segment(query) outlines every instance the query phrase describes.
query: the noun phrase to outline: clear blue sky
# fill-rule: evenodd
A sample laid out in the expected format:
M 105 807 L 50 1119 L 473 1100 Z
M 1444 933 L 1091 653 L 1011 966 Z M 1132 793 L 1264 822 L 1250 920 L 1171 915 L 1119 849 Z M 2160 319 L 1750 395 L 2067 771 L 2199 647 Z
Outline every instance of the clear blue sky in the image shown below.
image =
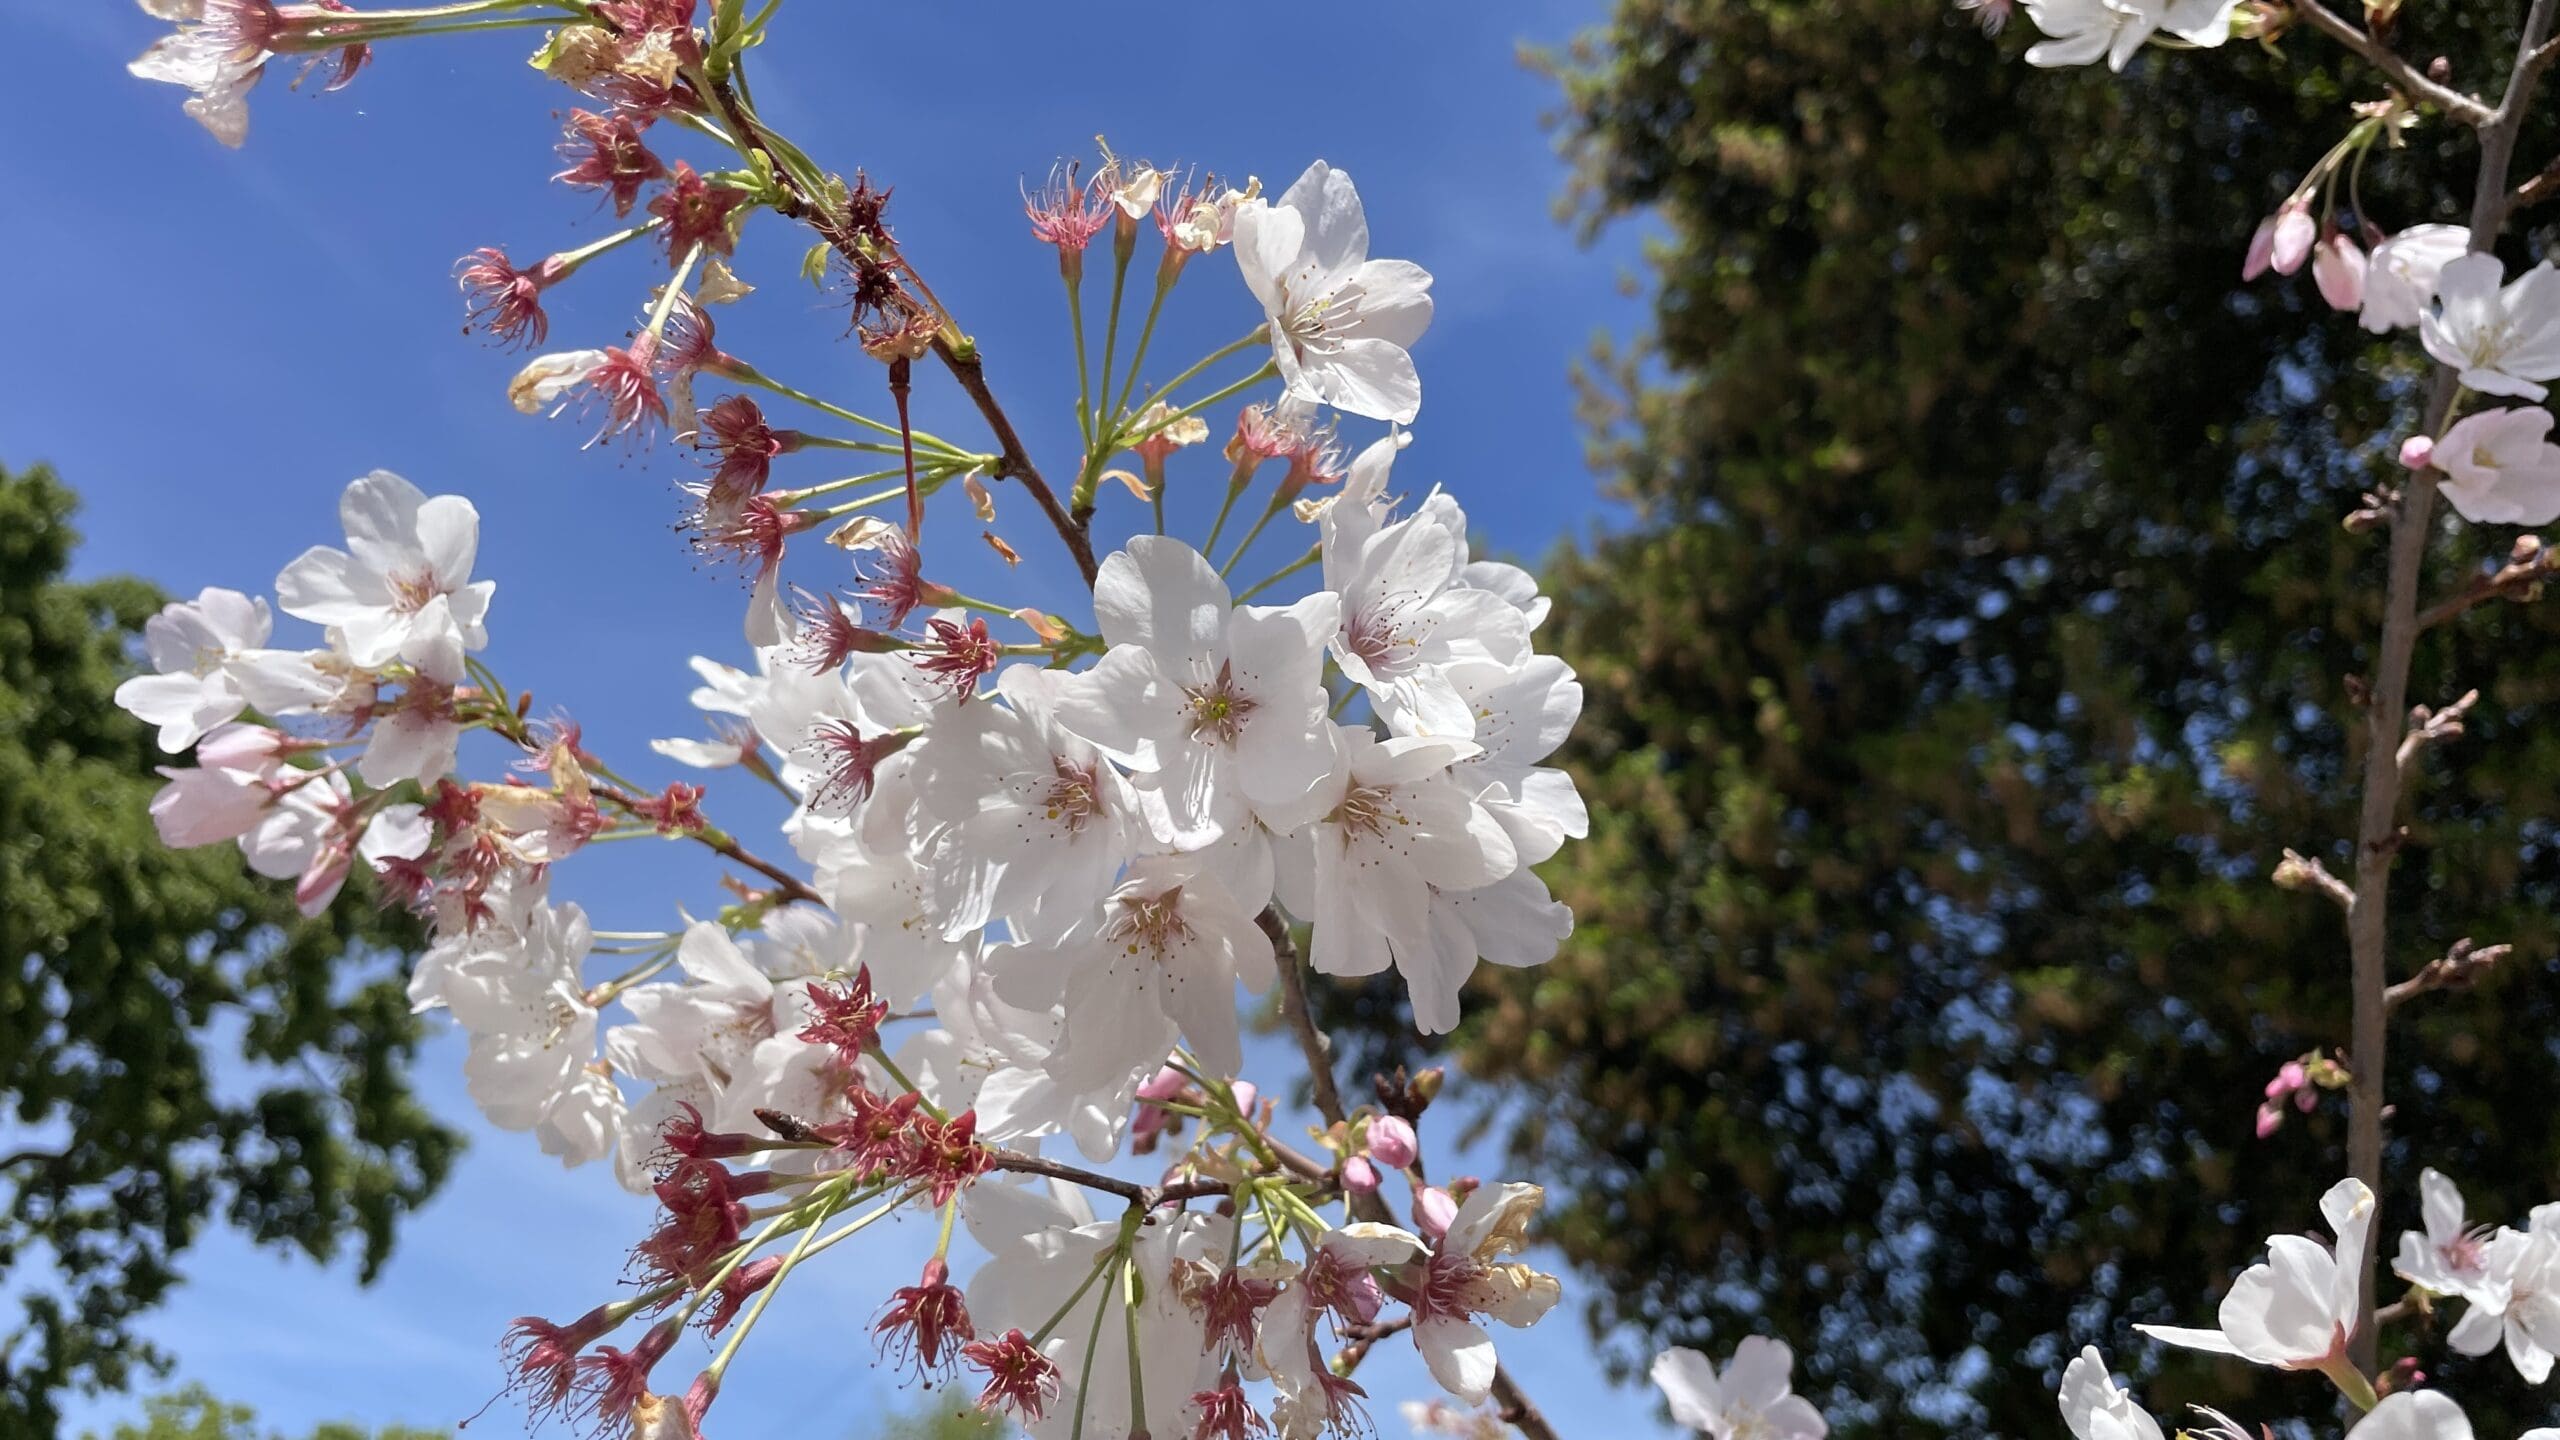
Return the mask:
M 502 394 L 514 361 L 463 338 L 449 267 L 468 248 L 499 243 L 524 260 L 602 233 L 611 216 L 547 184 L 554 119 L 573 98 L 521 66 L 522 36 L 395 45 L 346 93 L 322 98 L 262 87 L 247 151 L 227 153 L 178 112 L 179 93 L 123 74 L 156 27 L 122 0 L 49 0 L 0 12 L 14 78 L 0 92 L 1 265 L 12 278 L 8 344 L 0 350 L 0 462 L 51 461 L 87 498 L 82 572 L 132 571 L 184 592 L 210 582 L 260 590 L 306 544 L 333 541 L 337 490 L 374 466 L 474 499 L 485 519 L 478 573 L 499 581 L 490 657 L 503 675 L 585 720 L 591 744 L 653 776 L 648 737 L 692 732 L 685 655 L 739 658 L 741 593 L 725 575 L 699 571 L 671 532 L 682 457 L 579 454 L 577 431 L 516 416 Z M 1072 379 L 1053 261 L 1024 236 L 1015 186 L 1105 134 L 1122 153 L 1262 176 L 1276 190 L 1319 155 L 1357 177 L 1379 255 L 1414 258 L 1436 274 L 1437 321 L 1417 352 L 1427 396 L 1399 481 L 1450 486 L 1469 507 L 1480 552 L 1532 557 L 1602 518 L 1572 418 L 1566 367 L 1597 330 L 1629 330 L 1641 312 L 1617 287 L 1633 237 L 1585 250 L 1548 213 L 1563 176 L 1537 120 L 1554 91 L 1514 61 L 1516 42 L 1560 42 L 1599 17 L 1599 0 L 1202 6 L 865 5 L 793 0 L 756 68 L 764 113 L 826 163 L 896 186 L 899 235 L 987 351 L 991 376 L 1052 474 L 1073 465 Z M 563 1175 L 523 1138 L 488 1132 L 461 1096 L 457 1047 L 441 1042 L 421 1067 L 429 1098 L 475 1140 L 445 1195 L 413 1224 L 383 1281 L 250 1251 L 218 1229 L 190 1257 L 190 1282 L 150 1327 L 181 1368 L 288 1428 L 327 1418 L 450 1423 L 493 1388 L 495 1335 L 515 1313 L 574 1313 L 604 1294 L 644 1216 L 598 1169 Z M 854 1434 L 881 1399 L 859 1331 L 887 1274 L 909 1274 L 930 1237 L 912 1234 L 791 1288 L 715 1411 L 718 1434 Z M 844 322 L 793 277 L 804 239 L 763 217 L 737 263 L 762 293 L 721 315 L 723 343 L 771 374 L 880 410 L 878 368 L 835 340 Z M 1569 1281 L 1567 1305 L 1503 1350 L 1571 1435 L 1655 1434 L 1651 1395 L 1604 1384 Z M 668 924 L 671 897 L 710 903 L 709 870 L 668 851 L 626 845 L 572 867 L 562 885 L 611 927 Z M 999 526 L 1026 558 L 1008 579 L 969 542 L 943 545 L 934 568 L 979 593 L 1060 597 L 1073 573 L 1023 497 L 1001 486 Z M 1247 300 L 1224 255 L 1192 268 L 1167 315 L 1156 379 L 1252 323 Z M 653 273 L 640 263 L 599 265 L 553 297 L 554 347 L 613 343 L 630 324 Z M 1365 1373 L 1391 1435 L 1395 1400 L 1430 1393 L 1406 1346 L 1390 1343 Z M 919 423 L 969 445 L 984 435 L 956 392 L 919 369 Z M 1176 532 L 1205 512 L 1214 461 L 1175 474 Z M 73 1430 L 130 1412 L 114 1398 L 75 1405 Z M 747 798 L 714 790 L 715 815 L 761 814 Z M 978 528 L 952 503 L 936 513 L 953 539 Z M 786 484 L 826 478 L 828 458 L 801 458 Z

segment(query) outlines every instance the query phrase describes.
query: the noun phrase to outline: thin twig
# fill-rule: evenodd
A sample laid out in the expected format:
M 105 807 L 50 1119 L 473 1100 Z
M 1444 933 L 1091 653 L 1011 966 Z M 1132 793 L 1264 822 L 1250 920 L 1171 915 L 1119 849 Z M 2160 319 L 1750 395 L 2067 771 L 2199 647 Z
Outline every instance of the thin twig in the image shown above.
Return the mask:
M 745 849 L 730 835 L 716 827 L 706 825 L 698 828 L 672 832 L 674 836 L 695 841 L 735 863 L 755 871 L 774 882 L 781 897 L 790 901 L 826 905 L 825 897 L 787 870 Z M 592 786 L 593 794 L 628 814 L 637 814 L 640 800 L 612 784 L 597 783 Z
M 2465 990 L 2475 984 L 2487 970 L 2512 953 L 2512 945 L 2502 944 L 2475 948 L 2472 940 L 2467 937 L 2455 941 L 2445 955 L 2429 963 L 2408 979 L 2390 986 L 2386 992 L 2386 1005 L 2393 1009 L 2424 994 L 2439 990 Z
M 1280 978 L 1282 1010 L 1306 1061 L 1314 1104 L 1328 1124 L 1345 1124 L 1348 1115 L 1333 1075 L 1329 1043 L 1313 1022 L 1296 946 L 1277 910 L 1266 907 L 1257 920 L 1273 943 Z M 1491 1390 L 1503 1418 L 1530 1440 L 1558 1440 L 1556 1431 L 1506 1367 L 1497 1363 Z M 1345 1203 L 1355 1219 L 1390 1224 L 1392 1215 L 1376 1193 L 1348 1193 Z
M 2315 29 L 2321 31 L 2370 62 L 2400 89 L 2433 105 L 2467 125 L 2480 128 L 2489 124 L 2496 112 L 2480 101 L 2432 80 L 2389 47 L 2314 0 L 2293 0 L 2293 9 Z
M 992 1150 L 990 1164 L 995 1169 L 1054 1178 L 1119 1197 L 1144 1210 L 1185 1203 L 1193 1199 L 1230 1195 L 1234 1187 L 1229 1182 L 1212 1180 L 1191 1180 L 1163 1186 L 1147 1186 L 1048 1159 L 1007 1150 Z
M 2495 571 L 2481 575 L 2457 593 L 2425 609 L 2418 618 L 2420 630 L 2434 628 L 2487 601 L 2500 598 L 2520 600 L 2535 598 L 2540 584 L 2560 570 L 2560 555 L 2542 545 L 2538 537 L 2527 535 L 2516 540 L 2509 559 Z M 2560 162 L 2555 162 L 2555 173 L 2560 173 Z

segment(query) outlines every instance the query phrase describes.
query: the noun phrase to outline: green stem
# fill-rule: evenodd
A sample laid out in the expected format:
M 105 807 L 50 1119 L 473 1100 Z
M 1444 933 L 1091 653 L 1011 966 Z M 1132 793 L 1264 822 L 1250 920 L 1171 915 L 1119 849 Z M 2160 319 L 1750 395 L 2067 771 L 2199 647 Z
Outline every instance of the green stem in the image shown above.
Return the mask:
M 1081 303 L 1081 256 L 1076 257 L 1073 269 L 1062 252 L 1061 271 L 1070 305 L 1071 331 L 1075 351 L 1079 389 L 1077 413 L 1081 435 L 1088 449 L 1092 448 L 1094 411 L 1089 378 L 1087 347 Z
M 1157 396 L 1171 394 L 1219 361 L 1267 339 L 1268 324 L 1258 326 L 1242 337 L 1210 353 L 1155 390 Z M 1159 423 L 1129 437 L 1131 444 L 1143 440 L 1162 427 Z
M 1319 562 L 1322 555 L 1321 544 L 1312 547 L 1297 560 L 1270 575 L 1235 597 L 1235 603 L 1242 604 L 1261 594 L 1280 581 Z
M 1219 572 L 1222 578 L 1229 573 L 1251 548 L 1254 542 L 1273 518 L 1283 508 L 1276 492 L 1273 500 L 1260 515 L 1236 547 Z
M 1114 244 L 1114 265 L 1104 354 L 1101 370 L 1104 390 L 1099 399 L 1108 401 L 1112 375 L 1115 371 L 1117 334 L 1121 317 L 1130 250 Z M 1118 416 L 1116 409 L 1107 415 L 1096 413 L 1091 450 L 1097 453 L 1089 465 L 1098 465 L 1102 453 L 1110 447 L 1110 438 L 1116 432 Z
M 1030 1338 L 1030 1344 L 1036 1348 L 1043 1343 L 1067 1317 L 1075 1306 L 1119 1257 L 1119 1251 L 1116 1244 L 1113 1248 L 1100 1252 L 1091 1271 L 1077 1289 L 1041 1327 Z
M 781 383 L 745 362 L 733 362 L 727 372 L 732 379 L 770 391 L 835 417 L 887 436 L 898 437 L 902 432 L 894 425 L 865 416 Z M 921 431 L 914 431 L 914 440 L 920 446 L 936 450 L 955 458 L 975 458 L 948 442 Z
M 1157 274 L 1145 320 L 1125 379 L 1112 409 L 1114 415 L 1125 413 L 1150 345 L 1162 308 L 1179 271 L 1173 271 L 1170 277 L 1160 268 Z M 1106 385 L 1110 379 L 1106 372 Z
M 1266 380 L 1278 377 L 1277 362 L 1268 362 L 1253 373 L 1179 410 L 1170 412 L 1153 423 L 1126 435 L 1116 437 L 1116 446 L 1121 448 L 1141 442 L 1208 407 L 1238 394 Z
M 1133 1262 L 1123 1266 L 1122 1271 L 1129 1379 L 1129 1399 L 1132 1421 L 1131 1435 L 1147 1433 L 1142 1370 L 1142 1347 L 1138 1333 L 1137 1308 L 1137 1289 L 1139 1282 Z
M 715 1386 L 774 1296 L 778 1293 L 791 1272 L 811 1251 L 821 1226 L 842 1199 L 843 1188 L 839 1186 L 814 1198 L 815 1205 L 802 1236 L 771 1279 L 757 1294 L 747 1310 L 739 1319 L 727 1341 L 706 1370 L 711 1384 Z
M 1099 1332 L 1110 1305 L 1111 1296 L 1107 1290 L 1097 1304 L 1089 1333 L 1084 1361 L 1079 1380 L 1075 1415 L 1069 1440 L 1081 1440 L 1091 1389 L 1092 1368 L 1098 1351 Z M 1121 1258 L 1121 1251 L 1116 1246 L 1105 1258 L 1115 1266 Z
M 560 268 L 563 275 L 572 273 L 592 259 L 653 232 L 665 224 L 663 217 L 653 219 L 601 238 L 577 249 L 556 254 L 549 258 Z

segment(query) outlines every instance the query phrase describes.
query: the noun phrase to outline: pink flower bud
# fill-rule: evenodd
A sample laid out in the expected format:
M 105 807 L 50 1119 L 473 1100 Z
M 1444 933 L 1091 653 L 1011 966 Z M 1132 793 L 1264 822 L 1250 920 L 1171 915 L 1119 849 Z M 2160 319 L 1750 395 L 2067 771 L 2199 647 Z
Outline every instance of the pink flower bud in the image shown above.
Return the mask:
M 1417 1227 L 1426 1239 L 1436 1244 L 1444 1234 L 1457 1213 L 1458 1205 L 1448 1192 L 1438 1187 L 1423 1187 L 1415 1194 L 1414 1215 Z
M 2320 243 L 2312 261 L 2315 282 L 2323 298 L 2336 310 L 2353 313 L 2361 308 L 2368 263 L 2365 252 L 2344 233 L 2333 233 Z
M 1379 1164 L 1393 1170 L 1402 1170 L 1412 1164 L 1418 1152 L 1418 1138 L 1410 1123 L 1398 1116 L 1388 1115 L 1372 1121 L 1367 1128 L 1367 1153 Z
M 1162 1101 L 1172 1099 L 1181 1092 L 1187 1081 L 1182 1072 L 1167 1066 L 1141 1084 L 1137 1091 L 1138 1099 L 1149 1101 Z
M 1356 1194 L 1371 1194 L 1377 1190 L 1381 1182 L 1377 1169 L 1366 1156 L 1356 1155 L 1344 1160 L 1342 1167 L 1342 1181 L 1345 1189 Z
M 2245 255 L 2241 278 L 2246 282 L 2258 279 L 2270 270 L 2277 227 L 2276 217 L 2270 216 L 2261 221 L 2252 236 Z
M 2430 436 L 2414 435 L 2404 440 L 2399 451 L 2399 462 L 2406 468 L 2413 471 L 2421 471 L 2431 467 L 2434 442 Z
M 2275 217 L 2270 252 L 2270 266 L 2277 274 L 2290 275 L 2300 270 L 2318 239 L 2318 227 L 2310 213 L 2307 203 L 2293 202 L 2284 207 Z
M 2306 1086 L 2294 1092 L 2292 1099 L 2296 1109 L 2303 1113 L 2310 1113 L 2316 1106 L 2318 1097 L 2316 1090 Z
M 2298 1061 L 2285 1063 L 2278 1073 L 2278 1078 L 2286 1091 L 2299 1091 L 2311 1083 L 2306 1067 Z
M 2279 1105 L 2271 1102 L 2257 1108 L 2255 1129 L 2257 1138 L 2263 1140 L 2275 1133 L 2282 1123 L 2282 1112 Z
M 1233 1083 L 1232 1089 L 1236 1107 L 1239 1113 L 1248 1117 L 1252 1116 L 1258 1102 L 1258 1089 L 1251 1081 L 1239 1080 Z

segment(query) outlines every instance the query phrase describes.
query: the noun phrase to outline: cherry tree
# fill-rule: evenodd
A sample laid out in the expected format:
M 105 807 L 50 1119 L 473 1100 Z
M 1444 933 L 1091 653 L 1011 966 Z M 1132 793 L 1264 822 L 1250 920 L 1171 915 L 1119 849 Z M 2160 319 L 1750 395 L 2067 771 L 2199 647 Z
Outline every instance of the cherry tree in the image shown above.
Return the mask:
M 576 97 L 556 138 L 562 188 L 592 192 L 619 228 L 529 262 L 491 244 L 456 265 L 469 329 L 524 358 L 490 399 L 578 426 L 594 450 L 665 444 L 696 467 L 677 520 L 693 548 L 746 577 L 736 654 L 692 659 L 706 731 L 653 746 L 696 778 L 647 787 L 485 658 L 508 576 L 478 574 L 478 510 L 386 470 L 347 485 L 337 524 L 258 595 L 212 587 L 153 622 L 147 675 L 119 694 L 175 758 L 153 812 L 170 845 L 230 845 L 316 910 L 360 864 L 431 926 L 409 993 L 467 1036 L 467 1090 L 491 1123 L 657 1202 L 617 1299 L 539 1307 L 504 1336 L 505 1384 L 530 1414 L 650 1439 L 703 1434 L 730 1367 L 791 1278 L 901 1212 L 928 1215 L 939 1239 L 913 1283 L 882 1283 L 872 1326 L 883 1361 L 925 1379 L 965 1377 L 980 1406 L 1045 1437 L 1325 1435 L 1367 1428 L 1359 1364 L 1377 1343 L 1411 1343 L 1457 1409 L 1543 1440 L 1556 1432 L 1498 1357 L 1496 1332 L 1539 1323 L 1562 1288 L 1523 1260 L 1540 1186 L 1427 1179 L 1421 1130 L 1443 1076 L 1378 1076 L 1374 1103 L 1347 1102 L 1308 1002 L 1309 977 L 1399 973 L 1426 1031 L 1454 1027 L 1470 972 L 1549 960 L 1573 923 L 1530 868 L 1587 830 L 1581 798 L 1550 760 L 1581 708 L 1573 672 L 1533 644 L 1546 605 L 1526 572 L 1474 555 L 1459 498 L 1397 477 L 1425 396 L 1412 349 L 1432 321 L 1432 275 L 1413 260 L 1377 258 L 1353 176 L 1318 160 L 1277 191 L 1105 154 L 1025 194 L 1024 253 L 1055 253 L 1075 359 L 1077 455 L 1053 470 L 1030 452 L 961 316 L 970 291 L 901 244 L 887 187 L 827 168 L 758 111 L 748 62 L 781 33 L 780 0 L 486 0 L 396 10 L 250 0 L 141 0 L 172 29 L 133 64 L 223 144 L 239 146 L 270 67 L 340 90 L 396 42 L 521 28 L 540 71 Z M 847 309 L 866 395 L 820 395 L 726 350 L 715 315 L 753 297 L 734 264 L 748 230 L 800 230 L 809 274 Z M 556 873 L 650 835 L 693 846 L 733 896 L 715 915 L 589 913 L 553 892 Z M 1001 492 L 1027 498 L 1083 583 L 1070 593 L 977 597 L 949 585 L 953 546 L 977 546 Z M 1179 368 L 1156 363 L 1158 319 L 1174 295 L 1234 311 L 1237 339 Z M 554 335 L 546 300 L 569 283 L 626 285 L 639 323 L 623 337 Z M 1275 992 L 1304 1071 L 1248 1077 L 1239 1007 Z M 1225 463 L 1224 505 L 1203 537 L 1166 533 L 1169 476 Z M 939 382 L 967 397 L 985 437 L 965 444 L 913 424 L 914 388 Z M 724 792 L 776 787 L 792 807 L 771 843 L 716 822 Z M 1303 1082 L 1323 1123 L 1290 1135 L 1262 1088 Z M 1272 574 L 1236 573 L 1275 525 L 1304 537 Z M 669 1358 L 690 1328 L 718 1346 L 691 1375 Z M 870 468 L 846 479 L 796 473 L 849 454 Z M 1108 266 L 1108 304 L 1088 306 L 1088 263 Z

